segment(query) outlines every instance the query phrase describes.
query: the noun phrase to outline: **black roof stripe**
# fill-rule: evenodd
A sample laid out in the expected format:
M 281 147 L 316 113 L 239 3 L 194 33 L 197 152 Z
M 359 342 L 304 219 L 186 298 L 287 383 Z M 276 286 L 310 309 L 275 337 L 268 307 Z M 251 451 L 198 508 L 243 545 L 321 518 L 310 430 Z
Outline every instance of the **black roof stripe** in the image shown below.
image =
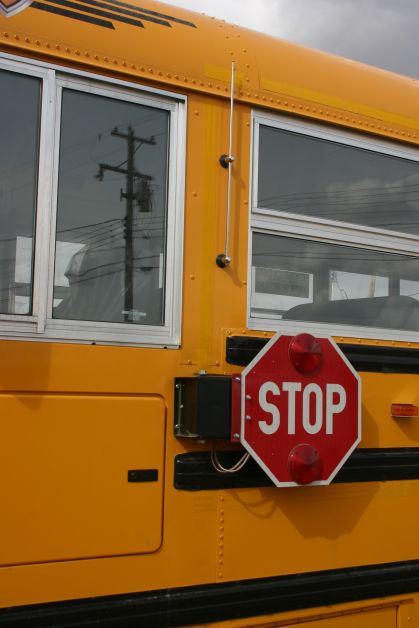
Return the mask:
M 127 3 L 120 0 L 106 0 L 108 3 L 127 8 L 133 10 L 139 11 L 145 14 L 154 16 L 165 20 L 169 20 L 173 22 L 196 28 L 196 26 L 194 23 L 175 17 L 150 10 Z
M 114 25 L 111 22 L 90 16 L 81 14 L 37 1 L 33 1 L 30 7 L 66 17 L 86 22 L 99 26 L 115 30 L 114 29 Z
M 107 3 L 101 2 L 97 0 L 79 0 L 81 5 L 93 6 L 98 7 L 102 9 L 107 9 L 113 12 L 133 17 L 142 19 L 142 20 L 151 22 L 171 28 L 171 24 L 167 21 L 146 15 L 138 10 L 130 10 L 111 5 Z M 56 0 L 51 0 L 51 1 L 56 3 Z
M 77 3 L 70 0 L 53 0 L 54 4 L 65 7 L 78 10 L 85 13 L 89 13 L 95 15 L 113 20 L 132 25 L 137 27 L 144 28 L 143 23 L 139 20 L 134 19 L 122 16 L 106 11 L 99 9 L 91 8 L 86 6 L 82 4 Z

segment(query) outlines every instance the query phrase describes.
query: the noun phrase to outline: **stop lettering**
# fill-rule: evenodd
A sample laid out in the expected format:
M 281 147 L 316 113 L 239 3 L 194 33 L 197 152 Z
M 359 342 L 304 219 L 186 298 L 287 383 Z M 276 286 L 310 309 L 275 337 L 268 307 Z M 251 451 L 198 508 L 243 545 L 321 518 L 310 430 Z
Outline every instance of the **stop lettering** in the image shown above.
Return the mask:
M 314 338 L 306 333 L 295 337 L 276 335 L 243 372 L 241 378 L 242 400 L 240 441 L 270 477 L 277 486 L 293 486 L 301 484 L 328 484 L 360 441 L 360 377 L 330 338 Z
M 286 430 L 288 435 L 296 434 L 296 410 L 298 398 L 301 394 L 302 413 L 301 413 L 303 428 L 308 434 L 317 434 L 323 427 L 327 434 L 333 435 L 334 415 L 343 411 L 346 405 L 346 390 L 339 384 L 326 383 L 326 390 L 325 401 L 323 397 L 323 391 L 317 383 L 308 383 L 305 387 L 299 382 L 282 382 L 282 392 L 288 393 L 287 405 Z M 272 415 L 271 422 L 263 420 L 259 421 L 259 427 L 264 434 L 274 434 L 280 428 L 281 418 L 278 406 L 267 400 L 268 393 L 275 395 L 280 395 L 281 389 L 275 382 L 269 381 L 261 385 L 259 392 L 259 406 L 267 413 Z

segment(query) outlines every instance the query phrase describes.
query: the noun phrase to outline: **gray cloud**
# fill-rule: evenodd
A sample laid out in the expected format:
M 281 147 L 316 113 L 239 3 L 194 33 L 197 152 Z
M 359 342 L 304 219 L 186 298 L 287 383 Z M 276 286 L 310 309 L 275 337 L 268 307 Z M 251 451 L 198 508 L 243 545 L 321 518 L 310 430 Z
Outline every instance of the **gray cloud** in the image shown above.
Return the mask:
M 288 26 L 287 38 L 307 45 L 396 72 L 419 78 L 419 4 L 414 0 L 405 0 L 398 2 L 390 0 L 313 0 L 292 0 L 292 22 Z M 282 0 L 281 4 L 287 9 L 291 0 Z
M 166 0 L 166 2 L 213 15 L 241 25 L 263 31 L 275 36 L 383 68 L 419 79 L 419 0 L 256 0 L 211 0 Z

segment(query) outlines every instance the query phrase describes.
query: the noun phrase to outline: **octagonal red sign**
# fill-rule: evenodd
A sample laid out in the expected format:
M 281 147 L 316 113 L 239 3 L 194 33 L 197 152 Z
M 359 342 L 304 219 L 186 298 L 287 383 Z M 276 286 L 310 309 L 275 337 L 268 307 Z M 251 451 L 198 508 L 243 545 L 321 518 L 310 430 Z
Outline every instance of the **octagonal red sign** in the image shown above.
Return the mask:
M 295 337 L 275 335 L 243 372 L 241 378 L 241 418 L 240 441 L 277 486 L 318 485 L 329 484 L 361 439 L 361 385 L 359 376 L 331 338 L 315 338 L 305 333 Z

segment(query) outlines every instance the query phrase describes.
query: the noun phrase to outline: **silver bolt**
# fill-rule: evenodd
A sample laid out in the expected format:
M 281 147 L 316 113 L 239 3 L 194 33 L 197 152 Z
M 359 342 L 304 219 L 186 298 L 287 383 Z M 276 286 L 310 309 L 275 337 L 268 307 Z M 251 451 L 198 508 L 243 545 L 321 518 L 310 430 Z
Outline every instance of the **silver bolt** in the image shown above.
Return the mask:
M 251 400 L 252 399 L 251 395 L 248 394 L 245 396 L 246 400 Z
M 236 382 L 240 382 L 241 380 L 241 378 L 240 377 L 236 377 L 234 378 Z
M 245 418 L 248 422 L 249 421 L 251 420 L 251 416 L 250 415 L 246 415 Z
M 240 437 L 241 436 L 237 433 L 234 433 L 233 436 L 235 439 L 239 439 Z

